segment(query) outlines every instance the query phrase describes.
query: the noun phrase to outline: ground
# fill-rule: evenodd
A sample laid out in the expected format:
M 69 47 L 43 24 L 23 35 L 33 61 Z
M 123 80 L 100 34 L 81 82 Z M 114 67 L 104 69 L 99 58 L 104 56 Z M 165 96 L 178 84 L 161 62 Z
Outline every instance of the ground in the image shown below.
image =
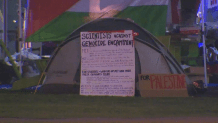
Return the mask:
M 206 117 L 202 116 L 204 117 L 164 117 L 146 118 L 77 118 L 59 119 L 38 119 L 20 118 L 0 118 L 0 123 L 30 123 L 28 122 L 35 123 L 75 123 L 218 123 L 218 116 L 216 117 Z M 218 96 L 218 89 L 216 88 L 209 88 L 209 90 L 204 94 L 200 96 L 203 96 L 217 98 Z
M 0 118 L 0 123 L 9 123 L 9 122 L 13 123 L 18 122 L 16 123 L 34 122 L 39 123 L 37 122 L 50 123 L 87 123 L 214 123 L 218 122 L 218 117 L 168 117 L 166 118 L 137 118 L 131 119 L 125 118 L 127 119 L 117 118 L 79 118 L 61 119 L 29 119 L 11 118 Z

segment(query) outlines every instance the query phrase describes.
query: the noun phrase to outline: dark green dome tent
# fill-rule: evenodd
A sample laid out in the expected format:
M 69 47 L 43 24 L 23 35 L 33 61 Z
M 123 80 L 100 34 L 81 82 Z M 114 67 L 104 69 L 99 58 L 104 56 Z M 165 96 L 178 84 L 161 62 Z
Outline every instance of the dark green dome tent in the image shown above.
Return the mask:
M 103 19 L 98 19 L 88 23 L 75 30 L 71 35 L 67 37 L 65 41 L 61 44 L 58 47 L 53 54 L 49 62 L 45 71 L 45 78 L 39 92 L 48 93 L 79 93 L 79 86 L 80 80 L 81 51 L 80 40 L 80 32 L 91 31 L 104 31 L 127 30 L 132 30 L 139 35 L 134 37 L 135 45 L 135 74 L 136 92 L 138 89 L 137 85 L 138 81 L 138 74 L 185 74 L 179 63 L 175 59 L 163 44 L 156 38 L 150 33 L 129 19 L 109 18 L 101 18 Z M 191 82 L 186 75 L 186 80 L 188 91 L 189 93 L 192 89 L 191 86 Z M 56 76 L 55 71 L 69 71 L 60 76 Z

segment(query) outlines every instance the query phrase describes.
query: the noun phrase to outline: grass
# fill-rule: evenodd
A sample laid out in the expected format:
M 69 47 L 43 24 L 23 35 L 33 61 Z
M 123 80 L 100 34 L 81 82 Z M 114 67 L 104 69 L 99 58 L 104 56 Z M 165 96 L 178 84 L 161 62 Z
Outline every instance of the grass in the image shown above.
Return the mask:
M 218 103 L 218 98 L 201 97 L 175 98 L 152 98 L 130 97 L 104 97 L 82 96 L 69 94 L 61 95 L 45 95 L 41 94 L 21 93 L 10 93 L 0 92 L 0 117 L 9 118 L 13 117 L 16 118 L 51 118 L 80 118 L 84 117 L 89 118 L 95 117 L 108 118 L 130 118 L 163 117 L 170 117 L 193 116 L 218 116 L 218 108 L 217 101 Z

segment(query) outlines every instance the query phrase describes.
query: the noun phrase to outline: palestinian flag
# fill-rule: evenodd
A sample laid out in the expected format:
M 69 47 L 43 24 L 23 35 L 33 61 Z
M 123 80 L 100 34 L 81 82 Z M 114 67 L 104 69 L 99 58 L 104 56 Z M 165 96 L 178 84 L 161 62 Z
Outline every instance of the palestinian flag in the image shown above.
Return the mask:
M 136 23 L 144 28 L 149 31 L 156 36 L 165 35 L 166 22 L 167 18 L 167 12 L 168 8 L 169 0 L 30 0 L 29 2 L 28 19 L 27 28 L 26 41 L 36 42 L 49 41 L 62 41 L 76 29 L 85 23 L 95 19 L 111 17 L 128 18 L 132 20 Z

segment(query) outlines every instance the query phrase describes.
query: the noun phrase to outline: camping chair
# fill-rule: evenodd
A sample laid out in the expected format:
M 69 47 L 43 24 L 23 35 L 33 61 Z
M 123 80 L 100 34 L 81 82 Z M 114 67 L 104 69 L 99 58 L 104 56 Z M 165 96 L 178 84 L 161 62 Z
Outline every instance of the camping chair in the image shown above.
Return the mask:
M 191 60 L 188 61 L 188 65 L 193 66 L 197 66 L 197 64 L 196 60 L 199 55 L 199 52 L 198 45 L 194 44 L 190 44 L 189 47 L 189 51 L 188 58 Z

